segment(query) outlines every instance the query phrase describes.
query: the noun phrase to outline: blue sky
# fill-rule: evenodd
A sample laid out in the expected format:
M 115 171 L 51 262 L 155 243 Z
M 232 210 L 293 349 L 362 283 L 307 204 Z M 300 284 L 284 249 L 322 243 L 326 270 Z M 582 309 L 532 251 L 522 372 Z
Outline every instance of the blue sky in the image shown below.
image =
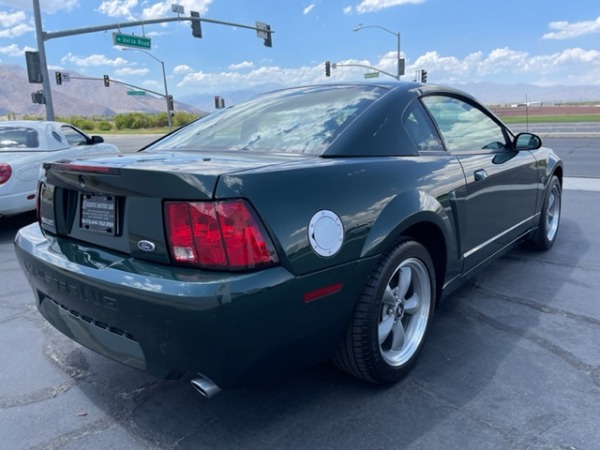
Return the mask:
M 194 93 L 218 93 L 269 83 L 295 85 L 329 81 L 362 80 L 365 69 L 348 67 L 333 69 L 331 79 L 324 76 L 324 61 L 373 66 L 392 73 L 396 72 L 397 32 L 401 34 L 401 52 L 406 61 L 406 80 L 412 80 L 417 69 L 428 69 L 430 82 L 454 85 L 467 82 L 528 83 L 543 85 L 600 84 L 600 2 L 596 0 L 506 0 L 500 1 L 462 0 L 179 0 L 187 16 L 192 9 L 205 18 L 248 25 L 259 21 L 268 23 L 274 31 L 272 48 L 266 48 L 253 30 L 202 23 L 203 39 L 193 39 L 189 22 L 122 28 L 123 33 L 148 36 L 152 39 L 151 54 L 165 63 L 169 89 L 176 97 Z M 112 31 L 48 40 L 45 44 L 50 69 L 96 77 L 107 74 L 114 79 L 163 92 L 161 65 L 143 52 L 121 50 L 112 44 Z M 141 0 L 40 0 L 44 31 L 51 32 L 131 21 L 175 16 L 171 11 L 173 1 Z M 0 63 L 25 65 L 24 51 L 37 49 L 31 0 L 0 0 Z M 386 28 L 369 28 L 353 31 L 359 24 Z

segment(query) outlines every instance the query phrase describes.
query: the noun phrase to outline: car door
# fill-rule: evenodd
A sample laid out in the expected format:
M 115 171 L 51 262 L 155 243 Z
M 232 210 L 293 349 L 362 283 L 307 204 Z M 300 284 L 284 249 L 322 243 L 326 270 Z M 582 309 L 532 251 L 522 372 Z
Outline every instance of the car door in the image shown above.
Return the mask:
M 461 237 L 461 249 L 464 260 L 464 272 L 468 271 L 512 242 L 530 228 L 533 219 L 537 197 L 537 169 L 535 159 L 529 151 L 514 151 L 510 133 L 483 108 L 472 100 L 456 95 L 426 95 L 422 100 L 436 123 L 448 151 L 460 161 L 466 177 L 466 193 L 458 202 Z

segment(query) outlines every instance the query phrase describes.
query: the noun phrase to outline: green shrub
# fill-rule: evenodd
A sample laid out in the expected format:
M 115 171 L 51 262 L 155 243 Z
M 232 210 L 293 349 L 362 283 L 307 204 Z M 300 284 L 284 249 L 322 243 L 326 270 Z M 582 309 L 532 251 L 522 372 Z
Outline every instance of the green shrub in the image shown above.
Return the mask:
M 82 120 L 78 126 L 81 129 L 86 131 L 90 131 L 95 129 L 95 125 L 94 121 L 90 120 Z
M 180 127 L 188 124 L 195 120 L 198 116 L 194 114 L 186 112 L 181 111 L 177 112 L 176 112 L 173 118 L 173 125 L 177 127 Z
M 98 124 L 98 129 L 102 131 L 108 131 L 112 130 L 113 127 L 111 123 L 107 121 L 100 121 Z

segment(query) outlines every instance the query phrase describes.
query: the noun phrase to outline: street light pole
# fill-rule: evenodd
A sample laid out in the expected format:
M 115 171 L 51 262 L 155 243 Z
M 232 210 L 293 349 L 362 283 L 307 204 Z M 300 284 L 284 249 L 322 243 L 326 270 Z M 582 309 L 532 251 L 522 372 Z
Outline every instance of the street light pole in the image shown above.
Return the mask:
M 359 26 L 353 29 L 354 32 L 359 31 L 365 28 L 378 28 L 396 36 L 397 38 L 397 74 L 396 79 L 399 80 L 402 74 L 403 76 L 404 72 L 402 65 L 401 55 L 400 48 L 400 32 L 394 32 L 384 27 L 377 25 L 370 25 L 364 26 L 360 23 Z
M 165 100 L 167 108 L 167 116 L 169 131 L 172 131 L 172 122 L 170 106 L 166 75 L 164 62 L 156 57 L 150 53 L 142 49 L 124 48 L 121 50 L 126 50 L 139 51 L 145 53 L 154 59 L 161 64 L 163 79 L 165 95 Z

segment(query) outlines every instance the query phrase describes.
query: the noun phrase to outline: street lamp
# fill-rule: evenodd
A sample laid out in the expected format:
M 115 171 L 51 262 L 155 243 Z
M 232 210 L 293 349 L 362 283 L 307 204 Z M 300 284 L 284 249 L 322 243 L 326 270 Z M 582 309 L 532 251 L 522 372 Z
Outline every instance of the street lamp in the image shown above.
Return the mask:
M 359 26 L 353 29 L 354 32 L 359 31 L 365 28 L 378 28 L 396 36 L 397 38 L 397 80 L 400 80 L 400 76 L 404 74 L 403 60 L 399 57 L 401 56 L 400 49 L 400 32 L 394 32 L 384 27 L 377 25 L 370 25 L 364 26 L 360 23 Z
M 161 64 L 163 77 L 165 95 L 165 99 L 167 107 L 167 116 L 169 131 L 172 131 L 172 123 L 170 106 L 166 75 L 165 70 L 164 61 L 160 60 L 146 50 L 140 49 L 126 48 L 121 49 L 126 50 L 138 51 L 142 52 L 146 54 L 157 61 Z

